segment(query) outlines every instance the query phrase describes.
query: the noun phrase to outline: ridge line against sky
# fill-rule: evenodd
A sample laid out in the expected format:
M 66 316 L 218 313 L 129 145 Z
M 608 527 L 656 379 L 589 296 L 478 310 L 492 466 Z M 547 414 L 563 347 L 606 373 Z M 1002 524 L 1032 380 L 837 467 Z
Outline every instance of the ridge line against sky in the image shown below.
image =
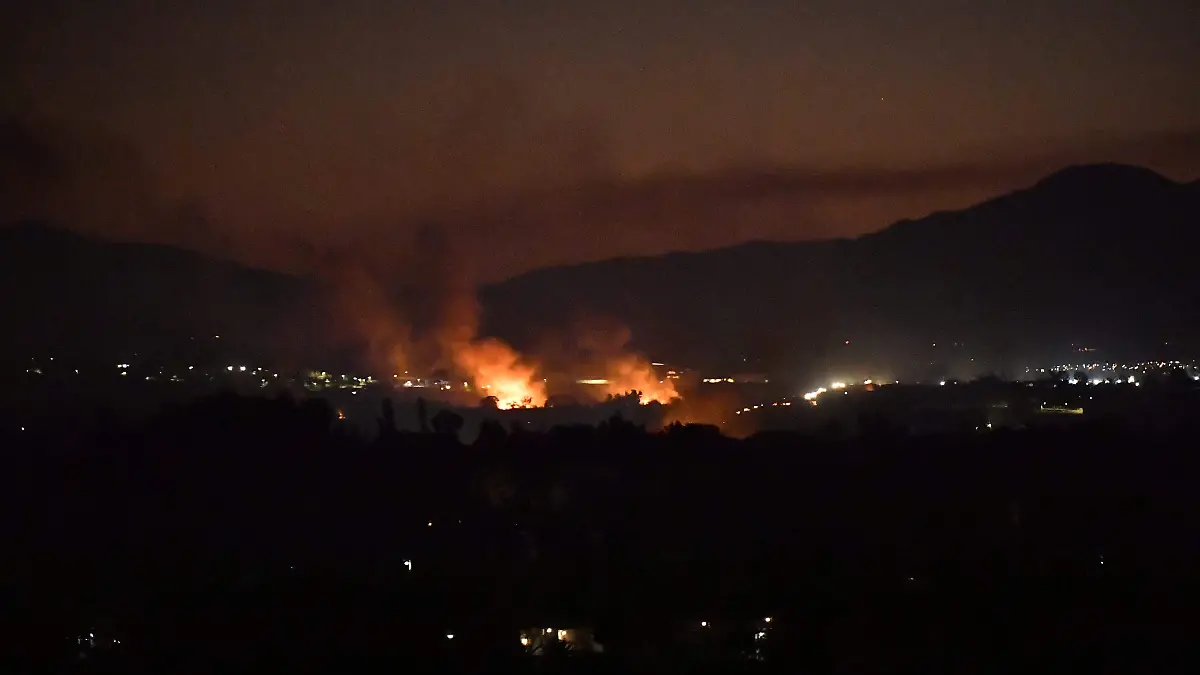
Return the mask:
M 274 267 L 292 267 L 337 253 L 383 269 L 427 227 L 445 228 L 465 269 L 485 283 L 539 267 L 620 256 L 713 248 L 757 239 L 794 240 L 856 235 L 937 210 L 960 208 L 1030 183 L 1063 165 L 1111 161 L 1144 165 L 1178 180 L 1200 177 L 1200 44 L 1189 29 L 1200 23 L 1200 5 L 1182 0 L 1077 3 L 1057 0 L 964 3 L 928 0 L 901 5 L 877 0 L 736 3 L 671 1 L 522 3 L 518 6 L 349 0 L 336 6 L 311 0 L 178 3 L 13 0 L 0 8 L 0 78 L 6 83 L 0 141 L 0 217 L 41 216 L 109 237 L 168 242 Z
M 410 247 L 422 228 L 436 227 L 454 236 L 472 236 L 487 243 L 481 248 L 495 255 L 521 253 L 523 228 L 541 232 L 543 240 L 556 238 L 556 223 L 569 221 L 611 239 L 623 223 L 669 223 L 678 235 L 657 246 L 652 241 L 605 250 L 597 246 L 595 255 L 557 258 L 551 255 L 532 265 L 514 264 L 511 272 L 489 273 L 489 269 L 472 260 L 472 267 L 482 282 L 493 282 L 539 268 L 642 255 L 708 250 L 750 241 L 804 241 L 851 237 L 882 230 L 899 220 L 963 208 L 1029 185 L 1067 165 L 1114 162 L 1144 165 L 1182 183 L 1198 178 L 1171 168 L 1192 166 L 1200 157 L 1200 129 L 1155 133 L 1142 138 L 1108 138 L 1086 147 L 1048 141 L 1040 154 L 1014 158 L 992 152 L 993 160 L 911 168 L 857 167 L 826 169 L 781 165 L 741 166 L 706 172 L 656 173 L 633 180 L 604 175 L 582 184 L 520 189 L 455 204 L 445 213 L 434 212 L 388 224 L 362 223 L 333 239 L 278 231 L 262 239 L 221 230 L 223 224 L 197 201 L 170 202 L 154 194 L 150 173 L 135 148 L 110 136 L 65 133 L 64 128 L 0 119 L 0 147 L 4 148 L 5 221 L 40 217 L 83 232 L 117 239 L 174 244 L 257 266 L 303 272 L 313 260 L 358 258 L 369 267 L 386 268 L 398 248 Z M 757 226 L 687 242 L 689 231 L 707 232 L 706 223 L 716 220 L 735 225 L 756 217 Z M 93 176 L 98 164 L 125 164 L 116 183 Z M 659 231 L 652 227 L 625 226 L 626 237 L 649 239 Z M 89 199 L 104 190 L 119 194 L 116 206 L 103 213 L 103 199 Z M 22 197 L 41 193 L 46 201 L 14 212 Z M 866 200 L 867 210 L 858 219 L 847 203 Z M 578 231 L 562 227 L 563 237 L 579 237 Z M 86 214 L 70 213 L 71 205 L 83 205 Z M 764 214 L 771 217 L 770 228 L 762 228 Z M 41 183 L 30 190 L 30 177 Z M 458 242 L 456 252 L 471 246 Z

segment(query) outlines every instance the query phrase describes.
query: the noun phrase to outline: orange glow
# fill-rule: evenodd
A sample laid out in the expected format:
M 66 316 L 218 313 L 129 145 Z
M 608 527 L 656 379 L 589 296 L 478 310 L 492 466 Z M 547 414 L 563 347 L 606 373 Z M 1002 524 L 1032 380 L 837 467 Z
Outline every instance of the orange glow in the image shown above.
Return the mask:
M 614 396 L 621 395 L 633 390 L 642 392 L 640 403 L 645 404 L 655 402 L 666 404 L 680 398 L 673 381 L 665 378 L 661 380 L 654 372 L 649 362 L 632 355 L 624 355 L 611 360 L 606 364 L 607 376 L 606 392 Z
M 547 400 L 545 383 L 538 375 L 536 367 L 524 361 L 518 353 L 502 341 L 491 338 L 457 344 L 453 350 L 453 357 L 457 366 L 473 379 L 476 389 L 482 393 L 496 397 L 498 407 L 502 409 L 543 406 Z

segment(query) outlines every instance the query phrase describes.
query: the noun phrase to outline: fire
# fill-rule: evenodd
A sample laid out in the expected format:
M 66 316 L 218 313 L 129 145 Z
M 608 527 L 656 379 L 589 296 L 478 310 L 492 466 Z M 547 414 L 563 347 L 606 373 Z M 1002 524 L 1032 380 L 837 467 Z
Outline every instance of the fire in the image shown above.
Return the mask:
M 633 355 L 624 355 L 611 360 L 606 364 L 607 374 L 606 392 L 614 396 L 621 395 L 633 390 L 641 391 L 641 404 L 657 402 L 665 405 L 680 398 L 673 382 L 668 379 L 660 380 L 648 362 Z
M 536 367 L 524 361 L 518 353 L 502 341 L 492 338 L 461 343 L 454 348 L 453 355 L 456 365 L 469 375 L 480 392 L 497 398 L 497 407 L 503 409 L 543 406 L 547 399 L 545 382 L 538 377 Z

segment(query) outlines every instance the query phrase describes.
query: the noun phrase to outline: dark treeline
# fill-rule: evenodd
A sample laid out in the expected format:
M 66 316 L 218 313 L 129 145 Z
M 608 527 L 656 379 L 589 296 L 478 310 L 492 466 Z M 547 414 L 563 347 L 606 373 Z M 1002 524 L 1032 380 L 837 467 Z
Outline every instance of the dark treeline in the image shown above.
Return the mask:
M 462 672 L 548 667 L 664 671 L 804 668 L 818 672 L 1001 669 L 1031 665 L 1152 669 L 1189 640 L 1191 595 L 1200 567 L 1195 436 L 1188 428 L 1168 435 L 1137 435 L 1112 425 L 945 436 L 907 436 L 885 425 L 859 438 L 772 433 L 734 441 L 705 426 L 677 426 L 652 434 L 621 420 L 536 434 L 489 423 L 472 446 L 459 443 L 454 419 L 429 419 L 426 433 L 395 432 L 385 408 L 377 438 L 357 437 L 324 402 L 220 396 L 169 409 L 143 425 L 99 424 L 87 433 L 14 433 L 1 440 L 3 658 L 15 666 L 134 672 L 343 672 L 412 666 Z M 527 657 L 517 639 L 523 626 L 589 626 L 606 653 L 593 659 Z M 79 635 L 99 630 L 121 645 L 80 656 Z M 770 639 L 752 640 L 750 625 L 771 615 Z

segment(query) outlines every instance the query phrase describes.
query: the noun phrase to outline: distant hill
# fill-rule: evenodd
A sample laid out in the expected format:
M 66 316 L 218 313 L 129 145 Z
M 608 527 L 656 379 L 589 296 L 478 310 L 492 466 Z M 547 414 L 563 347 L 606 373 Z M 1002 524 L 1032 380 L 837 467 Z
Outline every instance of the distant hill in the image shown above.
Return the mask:
M 895 374 L 942 368 L 949 363 L 991 371 L 1064 353 L 1072 344 L 1098 348 L 1106 355 L 1162 353 L 1200 348 L 1200 182 L 1180 184 L 1137 166 L 1101 165 L 1066 168 L 1028 187 L 961 211 L 937 213 L 854 239 L 796 243 L 757 242 L 711 251 L 614 260 L 536 271 L 481 289 L 486 331 L 528 348 L 582 316 L 620 319 L 633 331 L 635 347 L 656 359 L 735 370 L 757 361 L 782 373 L 807 373 L 817 364 L 887 363 L 902 366 Z M 8 357 L 61 349 L 108 359 L 135 351 L 307 358 L 327 355 L 313 337 L 322 321 L 322 289 L 312 280 L 244 267 L 172 247 L 100 241 L 37 223 L 0 228 L 0 310 L 4 317 L 0 346 Z
M 854 239 L 799 243 L 753 243 L 712 251 L 614 260 L 532 272 L 486 288 L 482 292 L 491 330 L 530 343 L 544 327 L 561 325 L 575 315 L 598 314 L 625 319 L 643 349 L 657 358 L 715 364 L 746 353 L 779 367 L 803 369 L 815 363 L 888 362 L 914 369 L 959 358 L 984 370 L 1010 368 L 1024 361 L 1058 355 L 1073 344 L 1098 348 L 1111 355 L 1152 350 L 1157 344 L 1167 354 L 1200 333 L 1200 183 L 1179 184 L 1146 169 L 1117 164 L 1065 168 L 1030 187 L 966 209 L 898 222 L 879 232 Z
M 233 263 L 166 246 L 101 241 L 35 222 L 0 229 L 0 289 L 4 319 L 0 337 L 7 358 L 68 352 L 77 356 L 111 359 L 134 352 L 197 355 L 206 351 L 245 355 L 270 353 L 287 347 L 280 338 L 309 308 L 315 287 L 306 280 L 262 270 L 248 269 Z

